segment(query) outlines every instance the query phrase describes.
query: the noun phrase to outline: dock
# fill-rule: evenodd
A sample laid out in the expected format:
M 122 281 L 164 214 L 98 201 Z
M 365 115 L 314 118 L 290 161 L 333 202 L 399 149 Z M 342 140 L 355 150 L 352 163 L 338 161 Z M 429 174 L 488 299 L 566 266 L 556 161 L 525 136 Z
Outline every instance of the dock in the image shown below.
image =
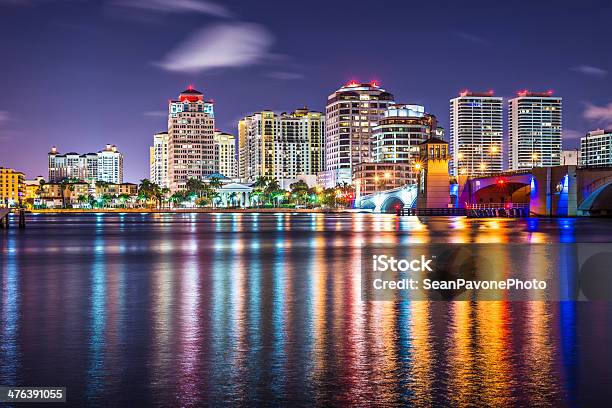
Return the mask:
M 0 208 L 0 229 L 8 229 L 10 226 L 10 218 L 9 220 L 10 208 Z M 19 208 L 15 210 L 15 212 L 18 218 L 18 225 L 20 229 L 24 229 L 26 225 L 25 212 L 25 208 Z

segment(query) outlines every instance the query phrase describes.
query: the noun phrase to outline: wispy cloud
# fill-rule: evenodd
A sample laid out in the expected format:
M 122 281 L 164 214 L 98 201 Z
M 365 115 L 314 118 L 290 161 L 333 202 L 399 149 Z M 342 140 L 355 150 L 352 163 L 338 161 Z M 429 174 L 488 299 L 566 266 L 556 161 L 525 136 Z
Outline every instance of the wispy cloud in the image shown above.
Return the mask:
M 281 80 L 295 80 L 302 79 L 305 77 L 301 74 L 293 72 L 292 72 L 274 71 L 276 72 L 270 72 L 266 75 L 270 78 Z
M 612 127 L 612 102 L 608 103 L 608 105 L 602 106 L 598 106 L 587 102 L 583 114 L 584 118 L 593 122 L 599 125 L 607 127 Z
M 570 68 L 574 71 L 587 75 L 597 77 L 603 77 L 607 75 L 608 71 L 604 69 L 592 66 L 586 65 L 581 65 Z
M 562 135 L 563 139 L 568 140 L 578 140 L 585 135 L 585 132 L 577 131 L 579 130 L 569 129 L 567 128 L 562 130 Z
M 176 48 L 168 53 L 162 60 L 156 64 L 166 70 L 170 71 L 194 73 L 219 68 L 247 66 L 258 63 L 267 58 L 269 54 L 269 50 L 274 40 L 271 34 L 261 25 L 250 23 L 228 23 L 215 25 L 209 28 L 202 29 L 194 33 Z
M 476 44 L 485 45 L 490 45 L 490 41 L 482 37 L 463 31 L 455 30 L 451 30 L 451 33 L 456 36 L 462 39 Z
M 167 111 L 163 111 L 159 110 L 161 111 L 147 111 L 143 112 L 143 115 L 149 117 L 164 117 L 168 116 L 168 112 Z
M 4 123 L 10 120 L 10 115 L 8 111 L 1 111 L 0 109 L 0 124 Z
M 227 18 L 232 16 L 231 12 L 224 6 L 207 0 L 112 0 L 111 6 L 129 9 L 141 10 L 160 13 L 181 13 L 192 12 Z

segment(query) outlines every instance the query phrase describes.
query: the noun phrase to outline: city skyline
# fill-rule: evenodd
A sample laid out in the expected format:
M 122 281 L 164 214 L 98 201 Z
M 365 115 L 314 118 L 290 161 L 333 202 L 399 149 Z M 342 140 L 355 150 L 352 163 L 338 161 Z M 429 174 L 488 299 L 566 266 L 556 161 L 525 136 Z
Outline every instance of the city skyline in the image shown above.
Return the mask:
M 579 137 L 596 128 L 609 128 L 612 123 L 611 69 L 612 61 L 605 44 L 605 24 L 612 14 L 610 2 L 592 1 L 580 4 L 531 5 L 524 3 L 493 7 L 482 1 L 442 7 L 420 4 L 370 11 L 386 22 L 386 36 L 368 36 L 362 43 L 346 41 L 343 32 L 363 11 L 360 2 L 339 2 L 326 6 L 327 14 L 318 12 L 325 3 L 314 0 L 299 19 L 287 19 L 288 11 L 272 5 L 273 13 L 260 12 L 255 5 L 229 1 L 222 6 L 188 10 L 169 2 L 155 9 L 142 2 L 112 1 L 55 3 L 34 0 L 28 3 L 0 1 L 0 33 L 15 40 L 1 43 L 0 50 L 8 59 L 0 85 L 4 91 L 0 99 L 0 143 L 8 147 L 0 150 L 0 164 L 26 172 L 28 178 L 45 174 L 45 155 L 52 144 L 65 150 L 86 151 L 107 143 L 120 144 L 125 157 L 125 180 L 133 181 L 149 176 L 147 154 L 152 134 L 165 130 L 167 99 L 191 83 L 215 101 L 218 130 L 236 135 L 239 118 L 266 109 L 289 112 L 305 105 L 312 110 L 324 112 L 327 95 L 347 81 L 376 81 L 394 95 L 397 103 L 418 103 L 426 106 L 445 129 L 449 130 L 448 100 L 462 89 L 492 89 L 506 101 L 520 89 L 552 90 L 564 100 L 564 149 L 579 147 Z M 436 20 L 414 21 L 414 31 L 406 34 L 400 22 L 407 11 L 417 14 L 435 13 Z M 426 64 L 411 64 L 410 42 L 426 41 L 429 46 L 418 50 Z M 583 29 L 560 28 L 550 39 L 542 21 L 556 21 L 555 27 L 579 27 Z M 395 36 L 406 39 L 406 52 L 397 54 Z M 180 24 L 181 30 L 160 30 L 163 24 Z M 190 49 L 195 38 L 208 49 Z M 508 122 L 504 117 L 504 142 L 508 140 Z M 363 49 L 374 50 L 373 58 L 364 58 Z M 464 28 L 468 16 L 479 22 Z M 312 28 L 310 17 L 317 19 L 317 29 Z M 333 54 L 342 44 L 342 56 Z M 224 48 L 238 50 L 228 56 Z M 520 27 L 520 39 L 512 38 Z M 36 45 L 42 36 L 49 40 Z M 216 58 L 204 58 L 213 51 Z M 293 44 L 302 44 L 298 53 Z M 117 44 L 119 38 L 131 40 Z M 543 48 L 541 38 L 548 38 Z M 19 29 L 20 36 L 10 35 Z

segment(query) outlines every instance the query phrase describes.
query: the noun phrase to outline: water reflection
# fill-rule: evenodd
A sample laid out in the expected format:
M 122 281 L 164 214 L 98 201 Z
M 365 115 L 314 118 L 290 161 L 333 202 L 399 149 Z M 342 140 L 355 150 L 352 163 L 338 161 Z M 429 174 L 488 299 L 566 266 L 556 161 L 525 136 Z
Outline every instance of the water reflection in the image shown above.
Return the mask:
M 587 238 L 603 241 L 611 239 L 609 221 L 573 220 L 470 220 L 458 217 L 421 219 L 388 215 L 342 214 L 281 214 L 221 214 L 46 216 L 31 218 L 27 231 L 3 231 L 1 238 L 0 384 L 67 384 L 71 390 L 70 400 L 73 405 L 102 405 L 111 395 L 117 406 L 157 405 L 170 406 L 273 404 L 298 405 L 453 405 L 457 406 L 578 405 L 587 399 L 585 383 L 591 370 L 610 379 L 610 368 L 594 354 L 608 355 L 606 343 L 580 335 L 595 328 L 598 340 L 611 338 L 610 304 L 479 302 L 366 302 L 361 300 L 360 267 L 362 246 L 374 244 L 407 245 L 414 243 L 447 242 L 459 243 L 574 242 Z M 576 259 L 572 252 L 532 251 L 526 263 L 543 278 L 551 264 L 559 265 L 563 288 L 576 284 L 570 268 L 563 267 Z M 509 276 L 513 260 L 506 246 L 497 246 L 494 253 L 486 254 L 501 277 Z M 59 361 L 66 361 L 64 369 L 57 369 Z

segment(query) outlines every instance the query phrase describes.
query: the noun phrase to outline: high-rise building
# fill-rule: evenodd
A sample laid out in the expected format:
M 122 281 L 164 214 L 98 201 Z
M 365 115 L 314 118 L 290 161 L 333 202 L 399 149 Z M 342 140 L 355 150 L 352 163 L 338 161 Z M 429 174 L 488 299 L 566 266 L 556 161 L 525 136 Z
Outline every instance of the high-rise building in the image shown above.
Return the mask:
M 65 179 L 78 179 L 86 182 L 103 181 L 111 183 L 123 183 L 123 156 L 117 149 L 115 145 L 107 144 L 105 148 L 97 153 L 91 153 L 81 154 L 73 152 L 65 154 L 60 154 L 54 145 L 48 154 L 48 174 L 50 183 L 58 183 Z
M 435 116 L 425 112 L 425 108 L 421 105 L 407 104 L 395 104 L 388 107 L 377 126 L 373 128 L 372 140 L 374 161 L 380 163 L 399 163 L 406 164 L 408 173 L 401 178 L 407 178 L 409 184 L 416 184 L 418 170 L 413 167 L 419 160 L 419 144 L 431 138 L 436 137 L 437 125 L 437 120 Z
M 203 94 L 190 86 L 187 90 L 181 92 L 177 100 L 170 101 L 169 105 L 168 128 L 168 177 L 171 191 L 185 189 L 187 180 L 191 178 L 203 179 L 208 175 L 215 173 L 216 166 L 214 140 L 215 119 L 213 102 L 205 100 Z
M 156 184 L 163 188 L 169 188 L 168 167 L 168 132 L 159 132 L 153 135 L 153 146 L 150 147 L 150 181 Z
M 587 133 L 587 135 L 581 138 L 580 159 L 580 165 L 584 167 L 595 166 L 608 166 L 612 165 L 612 129 L 606 130 L 598 129 Z
M 344 182 L 351 183 L 353 175 L 353 166 L 360 163 L 372 161 L 372 151 L 371 147 L 372 131 L 389 106 L 393 104 L 394 96 L 379 86 L 375 82 L 365 83 L 350 82 L 328 96 L 326 107 L 325 146 L 325 172 L 328 173 L 324 178 L 330 186 Z
M 232 179 L 238 177 L 235 142 L 235 136 L 230 134 L 217 131 L 214 132 L 215 147 L 215 154 L 217 162 L 217 172 L 228 178 Z
M 552 92 L 538 93 L 524 90 L 518 92 L 517 97 L 509 100 L 508 124 L 509 128 L 509 169 L 514 170 L 528 169 L 538 166 L 546 167 L 559 165 L 561 161 L 562 143 L 562 98 L 553 96 Z
M 450 166 L 452 175 L 475 175 L 501 171 L 503 167 L 503 98 L 495 97 L 492 91 L 485 93 L 476 93 L 468 91 L 462 91 L 459 96 L 450 100 L 450 149 L 451 159 Z
M 19 204 L 20 200 L 24 198 L 25 188 L 25 178 L 24 174 L 13 169 L 0 167 L 0 206 L 10 206 Z
M 240 178 L 246 181 L 255 181 L 259 176 L 274 177 L 282 183 L 286 180 L 293 180 L 301 176 L 314 176 L 321 171 L 323 166 L 322 149 L 324 125 L 323 114 L 303 108 L 290 113 L 277 114 L 271 111 L 262 111 L 246 117 L 239 122 L 239 136 Z
M 117 146 L 113 145 L 107 144 L 104 150 L 97 152 L 97 175 L 96 180 L 111 183 L 119 184 L 123 183 L 123 155 L 117 150 Z

